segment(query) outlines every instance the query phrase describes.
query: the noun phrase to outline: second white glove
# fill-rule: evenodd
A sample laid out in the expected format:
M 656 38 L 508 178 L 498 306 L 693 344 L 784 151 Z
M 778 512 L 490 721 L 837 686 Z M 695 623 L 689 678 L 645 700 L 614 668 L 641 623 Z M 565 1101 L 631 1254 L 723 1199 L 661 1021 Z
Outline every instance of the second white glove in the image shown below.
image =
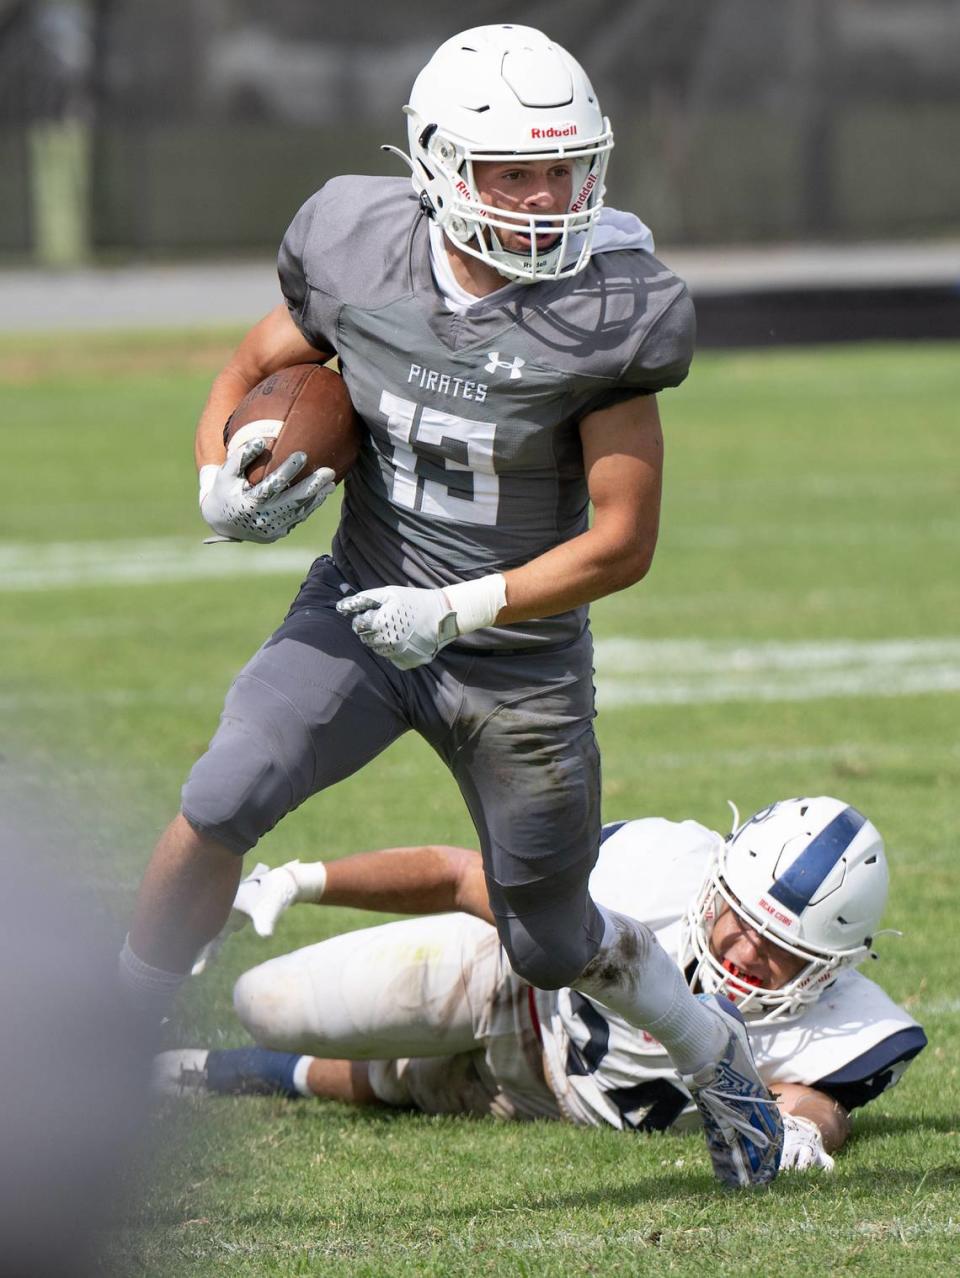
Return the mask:
M 354 632 L 366 646 L 401 669 L 411 669 L 432 661 L 441 649 L 458 637 L 492 625 L 506 602 L 505 580 L 502 574 L 491 575 L 434 589 L 390 585 L 361 591 L 337 603 L 337 611 L 351 619 Z
M 352 617 L 352 628 L 363 643 L 379 655 L 389 659 L 400 669 L 411 669 L 431 661 L 443 647 L 459 635 L 456 616 L 443 590 L 395 586 L 387 586 L 361 592 L 337 602 L 337 609 L 342 615 Z
M 835 1164 L 834 1159 L 825 1151 L 819 1127 L 811 1119 L 788 1114 L 783 1116 L 784 1130 L 784 1142 L 780 1165 L 780 1170 L 790 1170 L 803 1171 L 813 1169 L 820 1169 L 826 1172 L 833 1172 Z

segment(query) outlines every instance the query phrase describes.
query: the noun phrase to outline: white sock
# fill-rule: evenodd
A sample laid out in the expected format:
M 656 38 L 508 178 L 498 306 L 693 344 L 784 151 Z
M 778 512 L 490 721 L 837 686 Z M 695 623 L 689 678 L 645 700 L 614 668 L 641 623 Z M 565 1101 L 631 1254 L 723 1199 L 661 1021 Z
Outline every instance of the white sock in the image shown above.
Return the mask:
M 694 1073 L 721 1056 L 728 1040 L 728 1033 L 717 1015 L 694 997 L 677 965 L 660 945 L 650 927 L 609 909 L 599 907 L 606 926 L 600 950 L 573 987 L 616 1012 L 631 1024 L 647 1031 L 663 1045 L 681 1075 Z
M 170 972 L 151 966 L 139 958 L 130 947 L 128 934 L 119 956 L 118 967 L 120 985 L 132 1007 L 138 1011 L 146 1013 L 159 1024 L 170 1008 L 187 974 Z
M 315 1058 L 309 1055 L 301 1055 L 294 1067 L 292 1078 L 293 1085 L 299 1094 L 306 1098 L 311 1098 L 315 1095 L 310 1088 L 307 1080 L 307 1076 L 310 1066 Z

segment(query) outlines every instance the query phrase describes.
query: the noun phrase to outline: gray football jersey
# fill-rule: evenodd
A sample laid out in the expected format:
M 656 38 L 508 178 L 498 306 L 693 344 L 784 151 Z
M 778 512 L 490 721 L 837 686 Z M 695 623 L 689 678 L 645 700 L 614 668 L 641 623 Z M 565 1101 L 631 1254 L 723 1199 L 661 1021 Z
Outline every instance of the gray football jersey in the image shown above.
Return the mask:
M 345 481 L 342 515 L 332 551 L 342 573 L 360 589 L 394 583 L 433 587 L 518 566 L 587 529 L 588 499 L 578 425 L 585 414 L 631 396 L 677 385 L 687 374 L 694 341 L 693 309 L 683 282 L 643 249 L 595 253 L 585 271 L 566 280 L 509 284 L 459 314 L 450 310 L 433 282 L 427 220 L 407 179 L 348 176 L 331 180 L 300 209 L 283 240 L 278 261 L 281 286 L 293 318 L 310 344 L 337 352 L 350 396 L 368 431 L 359 459 Z M 541 620 L 485 630 L 458 641 L 465 646 L 515 648 L 573 640 L 586 625 L 586 607 Z

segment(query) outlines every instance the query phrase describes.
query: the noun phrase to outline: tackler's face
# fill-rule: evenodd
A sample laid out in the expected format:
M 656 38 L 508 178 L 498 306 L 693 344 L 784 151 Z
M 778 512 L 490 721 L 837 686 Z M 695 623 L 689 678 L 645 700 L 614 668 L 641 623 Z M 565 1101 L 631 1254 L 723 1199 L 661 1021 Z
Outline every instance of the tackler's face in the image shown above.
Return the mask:
M 734 986 L 741 985 L 745 993 L 756 988 L 779 989 L 795 978 L 807 963 L 803 957 L 792 954 L 772 941 L 770 937 L 762 934 L 728 905 L 724 904 L 714 924 L 710 937 L 710 950 L 728 973 Z

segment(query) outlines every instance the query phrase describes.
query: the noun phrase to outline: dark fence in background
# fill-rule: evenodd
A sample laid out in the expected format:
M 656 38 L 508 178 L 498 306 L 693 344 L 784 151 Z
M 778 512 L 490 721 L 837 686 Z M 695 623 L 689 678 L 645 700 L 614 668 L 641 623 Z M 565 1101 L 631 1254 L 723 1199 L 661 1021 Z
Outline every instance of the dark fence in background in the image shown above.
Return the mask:
M 402 172 L 378 144 L 405 142 L 401 108 L 416 72 L 440 41 L 467 24 L 512 20 L 543 28 L 571 49 L 587 68 L 617 134 L 608 202 L 640 212 L 665 244 L 916 238 L 956 235 L 960 229 L 960 4 L 955 0 L 563 0 L 501 3 L 336 6 L 300 0 L 0 0 L 0 257 L 10 260 L 75 261 L 272 251 L 294 209 L 318 185 L 337 172 Z

